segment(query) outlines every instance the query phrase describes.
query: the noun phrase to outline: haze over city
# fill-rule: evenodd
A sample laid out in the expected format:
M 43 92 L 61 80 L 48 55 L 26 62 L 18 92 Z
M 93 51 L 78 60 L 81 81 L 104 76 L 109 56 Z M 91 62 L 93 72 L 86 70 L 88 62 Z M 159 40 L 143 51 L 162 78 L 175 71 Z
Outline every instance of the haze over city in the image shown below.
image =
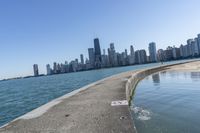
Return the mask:
M 200 1 L 196 0 L 187 1 L 189 0 L 170 0 L 166 1 L 162 0 L 156 0 L 150 1 L 146 0 L 129 0 L 125 1 L 119 0 L 88 0 L 84 1 L 72 0 L 66 1 L 62 0 L 58 1 L 49 0 L 37 1 L 32 0 L 28 2 L 25 0 L 14 1 L 14 0 L 0 1 L 0 14 L 1 18 L 0 25 L 0 57 L 1 61 L 0 78 L 5 78 L 30 75 L 33 75 L 32 64 L 37 63 L 40 68 L 40 73 L 46 73 L 46 64 L 49 64 L 53 62 L 61 62 L 73 60 L 80 57 L 80 54 L 84 54 L 84 56 L 88 57 L 88 53 L 87 48 L 93 47 L 93 39 L 98 37 L 100 41 L 101 49 L 107 49 L 110 43 L 114 41 L 116 50 L 121 52 L 133 45 L 135 50 L 140 49 L 148 49 L 148 44 L 153 41 L 157 43 L 157 49 L 175 45 L 179 47 L 182 44 L 186 44 L 186 39 L 193 38 L 200 32 L 200 20 L 199 16 L 200 8 L 199 9 Z

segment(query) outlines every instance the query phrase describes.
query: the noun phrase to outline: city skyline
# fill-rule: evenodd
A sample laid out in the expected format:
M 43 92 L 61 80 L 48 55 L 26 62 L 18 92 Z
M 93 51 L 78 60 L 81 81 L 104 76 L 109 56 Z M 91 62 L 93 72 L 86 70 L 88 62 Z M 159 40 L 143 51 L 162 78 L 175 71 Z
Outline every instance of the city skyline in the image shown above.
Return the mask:
M 100 46 L 99 38 L 95 37 L 93 43 L 94 43 L 94 47 L 92 48 L 88 48 L 88 56 L 82 55 L 84 54 L 78 54 L 80 55 L 79 59 L 78 57 L 73 60 L 67 61 L 66 59 L 63 64 L 55 61 L 53 63 L 53 67 L 52 69 L 50 64 L 46 64 L 46 74 L 45 72 L 41 73 L 39 73 L 39 68 L 38 64 L 33 64 L 33 73 L 29 75 L 8 78 L 4 78 L 4 80 L 9 79 L 21 78 L 26 77 L 35 77 L 47 75 L 61 74 L 63 73 L 76 72 L 90 70 L 105 68 L 117 67 L 142 64 L 159 62 L 175 60 L 179 59 L 198 58 L 200 57 L 200 34 L 197 34 L 197 36 L 186 40 L 186 44 L 181 44 L 178 46 L 172 45 L 174 46 L 167 46 L 165 50 L 165 48 L 161 48 L 157 49 L 156 42 L 151 42 L 148 44 L 148 48 L 137 49 L 135 50 L 133 46 L 134 45 L 130 45 L 130 49 L 124 48 L 124 51 L 120 53 L 120 52 L 116 51 L 115 48 L 114 42 L 110 43 L 108 48 L 107 49 L 101 49 L 101 44 Z M 67 71 L 63 70 L 62 66 L 69 65 L 66 67 L 74 66 L 72 65 L 76 62 L 77 67 L 75 71 L 73 67 Z M 107 58 L 108 67 L 104 64 L 106 59 L 104 58 Z M 120 65 L 119 63 L 119 59 L 121 58 L 122 63 Z M 89 68 L 86 67 L 87 64 L 90 64 Z M 123 57 L 118 57 L 118 56 L 122 56 Z M 78 67 L 82 67 L 83 68 L 78 68 Z M 93 58 L 92 56 L 91 54 L 93 54 Z
M 140 49 L 144 48 L 147 52 L 149 42 L 156 42 L 158 49 L 174 45 L 178 47 L 181 44 L 186 44 L 187 38 L 193 38 L 200 30 L 200 20 L 198 16 L 200 11 L 198 7 L 200 1 L 196 0 L 189 1 L 185 0 L 179 0 L 175 1 L 171 0 L 167 1 L 162 0 L 160 1 L 155 0 L 151 1 L 139 0 L 130 0 L 126 1 L 114 0 L 107 1 L 87 0 L 84 2 L 76 0 L 74 1 L 48 1 L 44 0 L 40 1 L 24 1 L 26 0 L 12 1 L 0 1 L 0 11 L 1 20 L 0 25 L 1 30 L 0 37 L 0 58 L 2 62 L 2 66 L 0 72 L 0 79 L 24 76 L 33 74 L 32 69 L 32 64 L 37 63 L 41 73 L 46 73 L 46 68 L 44 64 L 54 62 L 63 62 L 66 60 L 71 60 L 80 56 L 80 53 L 87 55 L 87 49 L 85 49 L 93 46 L 93 40 L 91 39 L 98 37 L 101 43 L 101 49 L 106 49 L 111 42 L 115 42 L 115 51 L 122 52 L 125 48 L 129 49 L 130 45 L 133 45 L 135 49 Z
M 130 45 L 130 49 L 128 50 L 125 48 L 123 52 L 119 52 L 115 50 L 115 46 L 113 42 L 112 41 L 107 49 L 107 54 L 105 53 L 106 49 L 101 49 L 99 38 L 94 38 L 94 47 L 90 48 L 88 48 L 88 59 L 87 56 L 84 60 L 84 55 L 80 53 L 80 58 L 74 58 L 76 59 L 70 61 L 66 61 L 63 63 L 54 62 L 52 69 L 50 64 L 46 64 L 46 74 L 49 75 L 66 73 L 82 71 L 97 69 L 106 68 L 125 66 L 141 64 L 160 62 L 175 60 L 183 59 L 187 59 L 200 57 L 200 34 L 197 34 L 197 36 L 193 38 L 187 39 L 187 44 L 185 45 L 181 44 L 178 48 L 174 44 L 173 46 L 169 46 L 165 49 L 156 49 L 156 43 L 154 42 L 150 42 L 148 46 L 148 51 L 149 55 L 148 55 L 146 50 L 144 49 L 136 49 L 136 51 L 134 51 L 134 49 L 133 45 Z M 39 76 L 38 71 L 38 65 L 34 63 L 33 68 L 34 76 Z

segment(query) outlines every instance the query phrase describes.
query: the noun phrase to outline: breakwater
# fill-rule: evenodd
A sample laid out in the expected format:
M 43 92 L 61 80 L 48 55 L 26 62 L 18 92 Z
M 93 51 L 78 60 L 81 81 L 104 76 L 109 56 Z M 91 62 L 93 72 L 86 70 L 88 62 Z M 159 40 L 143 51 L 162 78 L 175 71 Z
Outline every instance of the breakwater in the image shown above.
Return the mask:
M 125 86 L 126 90 L 126 98 L 129 103 L 129 106 L 132 99 L 132 97 L 134 93 L 136 87 L 139 81 L 146 77 L 147 76 L 157 72 L 169 69 L 170 67 L 179 65 L 187 63 L 196 62 L 194 61 L 190 61 L 188 62 L 183 62 L 175 64 L 163 65 L 151 68 L 149 68 L 137 71 L 131 75 L 131 76 L 127 81 Z
M 134 92 L 134 96 L 131 102 L 131 110 L 133 119 L 138 132 L 141 133 L 147 133 L 151 132 L 155 133 L 166 132 L 179 132 L 183 133 L 194 132 L 199 132 L 200 128 L 197 123 L 200 121 L 200 118 L 195 116 L 198 116 L 200 107 L 199 105 L 200 95 L 200 88 L 199 90 L 200 82 L 200 62 L 193 62 L 170 67 L 169 69 L 154 73 L 146 77 L 139 82 Z

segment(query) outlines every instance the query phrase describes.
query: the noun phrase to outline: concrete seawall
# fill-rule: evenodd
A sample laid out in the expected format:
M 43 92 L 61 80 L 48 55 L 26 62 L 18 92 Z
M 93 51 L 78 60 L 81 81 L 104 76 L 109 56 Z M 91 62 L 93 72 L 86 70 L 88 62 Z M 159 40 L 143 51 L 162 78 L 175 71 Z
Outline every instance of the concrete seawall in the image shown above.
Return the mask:
M 0 128 L 0 132 L 5 133 L 50 133 L 48 132 L 57 133 L 61 133 L 65 132 L 74 133 L 103 133 L 101 132 L 110 133 L 122 133 L 120 132 L 132 133 L 137 132 L 132 119 L 130 111 L 130 107 L 127 105 L 115 106 L 111 106 L 111 102 L 121 100 L 126 100 L 130 103 L 135 89 L 139 81 L 149 75 L 159 71 L 171 69 L 173 66 L 177 66 L 186 63 L 179 63 L 172 65 L 163 65 L 158 67 L 150 68 L 142 70 L 131 71 L 115 75 L 96 82 L 82 88 L 73 92 L 56 99 L 20 117 Z
M 126 91 L 126 98 L 129 103 L 130 106 L 131 102 L 131 101 L 134 94 L 135 88 L 136 90 L 137 85 L 139 82 L 139 81 L 143 79 L 149 75 L 150 75 L 157 72 L 165 70 L 172 69 L 173 66 L 177 66 L 179 65 L 186 64 L 194 62 L 198 62 L 196 61 L 189 61 L 187 62 L 174 64 L 166 65 L 162 65 L 157 67 L 144 69 L 142 70 L 137 71 L 131 75 L 131 76 L 126 83 L 125 87 Z
M 169 66 L 173 66 L 171 65 L 165 65 L 167 66 L 163 66 L 147 69 L 138 71 L 132 74 L 132 75 L 128 80 L 125 87 L 126 89 L 126 98 L 129 103 L 129 106 L 132 99 L 132 97 L 134 93 L 135 89 L 137 86 L 138 82 L 147 76 L 160 71 L 168 69 Z

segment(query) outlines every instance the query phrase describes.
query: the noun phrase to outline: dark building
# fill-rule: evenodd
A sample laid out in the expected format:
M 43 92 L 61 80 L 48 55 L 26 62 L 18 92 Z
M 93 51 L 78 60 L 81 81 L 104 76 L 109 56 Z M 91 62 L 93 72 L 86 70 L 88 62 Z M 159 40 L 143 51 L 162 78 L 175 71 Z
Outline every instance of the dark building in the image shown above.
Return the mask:
M 84 64 L 84 57 L 82 53 L 80 56 L 81 62 L 81 64 Z
M 165 61 L 173 60 L 173 54 L 172 47 L 168 46 L 166 50 L 164 51 L 165 57 Z
M 147 63 L 147 60 L 146 51 L 142 49 L 143 50 L 139 50 L 135 51 L 135 63 L 138 64 L 142 64 Z
M 94 48 L 88 48 L 89 61 L 92 68 L 94 67 L 95 61 Z
M 39 76 L 39 72 L 38 65 L 36 64 L 33 65 L 34 76 Z
M 135 53 L 135 63 L 138 64 L 139 64 L 140 60 L 140 55 L 139 50 L 136 50 Z
M 147 63 L 147 59 L 146 52 L 143 48 L 141 51 L 140 49 L 140 57 L 141 61 L 140 59 L 140 64 L 142 64 Z
M 94 44 L 95 58 L 95 68 L 101 68 L 101 63 L 102 61 L 101 56 L 101 52 L 99 40 L 100 39 L 96 38 L 94 40 Z
M 55 61 L 53 64 L 53 73 L 56 74 L 57 74 L 57 63 Z

